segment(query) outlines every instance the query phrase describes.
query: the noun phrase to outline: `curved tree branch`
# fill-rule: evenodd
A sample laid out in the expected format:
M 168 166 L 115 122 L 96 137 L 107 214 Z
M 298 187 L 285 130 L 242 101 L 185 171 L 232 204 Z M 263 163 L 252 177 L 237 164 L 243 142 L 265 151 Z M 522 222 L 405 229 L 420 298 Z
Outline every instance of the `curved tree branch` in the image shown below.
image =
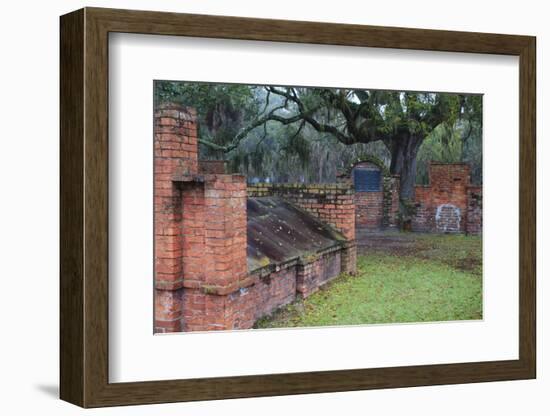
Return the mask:
M 273 108 L 270 112 L 265 115 L 258 118 L 240 131 L 229 145 L 223 146 L 217 144 L 205 139 L 199 139 L 199 143 L 203 144 L 215 150 L 223 151 L 225 153 L 229 152 L 237 148 L 241 140 L 245 138 L 250 132 L 256 128 L 261 126 L 270 120 L 280 118 L 274 113 L 286 107 L 287 103 Z M 297 117 L 293 122 L 300 120 Z
M 306 110 L 304 103 L 299 98 L 294 88 L 290 88 L 289 91 L 280 90 L 274 87 L 268 87 L 271 92 L 286 98 L 295 103 L 298 108 L 298 113 L 293 117 L 291 122 L 294 122 L 298 120 L 304 120 L 317 131 L 331 134 L 337 138 L 341 142 L 345 144 L 352 144 L 356 142 L 353 137 L 345 134 L 333 125 L 322 123 L 317 120 L 312 115 L 319 110 L 323 106 L 318 106 L 310 110 Z M 286 120 L 278 118 L 272 118 L 273 120 L 281 122 L 284 124 L 290 124 Z

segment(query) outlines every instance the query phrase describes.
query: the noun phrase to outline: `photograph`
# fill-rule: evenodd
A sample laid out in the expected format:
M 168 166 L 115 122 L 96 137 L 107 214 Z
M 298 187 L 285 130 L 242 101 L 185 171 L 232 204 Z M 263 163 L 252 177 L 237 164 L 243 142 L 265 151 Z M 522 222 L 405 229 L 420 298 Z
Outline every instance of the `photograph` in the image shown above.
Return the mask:
M 38 13 L 13 14 L 31 20 L 29 34 L 7 25 L 25 44 L 13 42 L 15 75 L 5 77 L 16 98 L 4 100 L 14 115 L 8 117 L 6 208 L 25 214 L 22 222 L 9 212 L 4 216 L 15 255 L 7 256 L 8 315 L 18 331 L 39 317 L 37 328 L 17 332 L 27 337 L 7 345 L 8 375 L 33 384 L 10 395 L 9 408 L 21 409 L 21 403 L 69 415 L 86 408 L 103 408 L 108 413 L 184 408 L 229 414 L 334 413 L 344 408 L 410 414 L 439 415 L 445 406 L 460 414 L 478 412 L 508 414 L 537 413 L 550 383 L 541 381 L 540 337 L 540 271 L 545 232 L 540 216 L 545 211 L 540 159 L 549 154 L 536 148 L 542 119 L 536 112 L 544 89 L 540 66 L 550 27 L 537 7 L 503 8 L 496 20 L 490 6 L 459 7 L 451 15 L 440 8 L 397 0 L 399 5 L 348 3 L 314 8 L 293 2 L 271 4 L 236 0 L 224 7 L 143 4 L 135 9 L 118 9 L 106 4 L 80 7 L 63 0 L 64 7 L 37 8 Z M 30 101 L 20 88 L 33 80 L 33 96 L 56 101 L 31 114 L 21 109 Z M 19 139 L 31 119 L 40 127 L 39 134 Z M 29 237 L 38 239 L 38 257 L 29 255 Z M 28 351 L 40 339 L 39 355 Z M 22 282 L 39 285 L 22 292 Z M 13 360 L 23 350 L 23 360 Z
M 483 320 L 482 208 L 483 168 L 483 94 L 300 86 L 232 84 L 166 80 L 153 81 L 154 208 L 154 334 L 222 330 L 293 328 Z

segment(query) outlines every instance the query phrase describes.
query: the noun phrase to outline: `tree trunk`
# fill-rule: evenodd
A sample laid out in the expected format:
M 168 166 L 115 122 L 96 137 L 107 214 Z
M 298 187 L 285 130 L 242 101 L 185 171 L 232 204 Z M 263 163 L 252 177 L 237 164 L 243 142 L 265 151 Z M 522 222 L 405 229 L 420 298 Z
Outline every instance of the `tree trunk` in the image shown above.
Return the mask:
M 399 138 L 391 141 L 391 158 L 390 171 L 391 175 L 400 175 L 400 211 L 403 224 L 401 225 L 406 228 L 412 214 L 412 207 L 414 206 L 417 162 L 417 154 L 424 137 L 408 134 L 404 134 Z

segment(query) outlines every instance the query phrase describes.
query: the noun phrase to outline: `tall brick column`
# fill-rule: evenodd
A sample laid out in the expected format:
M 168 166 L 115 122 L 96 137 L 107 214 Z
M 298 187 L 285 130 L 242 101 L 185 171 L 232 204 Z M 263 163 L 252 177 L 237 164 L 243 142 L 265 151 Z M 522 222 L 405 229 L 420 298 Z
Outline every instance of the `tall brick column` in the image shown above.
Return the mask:
M 183 331 L 201 330 L 234 329 L 236 316 L 229 308 L 227 296 L 244 285 L 248 277 L 246 251 L 247 246 L 246 233 L 246 179 L 240 175 L 203 175 L 198 183 L 183 184 L 183 273 L 185 290 L 183 300 Z
M 155 112 L 154 164 L 155 186 L 154 196 L 155 228 L 155 332 L 175 332 L 193 330 L 232 329 L 240 317 L 228 305 L 228 295 L 238 290 L 247 283 L 246 232 L 246 181 L 243 175 L 199 173 L 196 114 L 193 109 L 170 104 L 161 107 Z
M 173 105 L 164 105 L 155 112 L 154 127 L 154 193 L 155 255 L 155 332 L 173 332 L 182 330 L 183 267 L 182 208 L 181 191 L 173 180 L 173 175 L 194 174 L 198 173 L 198 160 L 196 114 L 194 109 Z

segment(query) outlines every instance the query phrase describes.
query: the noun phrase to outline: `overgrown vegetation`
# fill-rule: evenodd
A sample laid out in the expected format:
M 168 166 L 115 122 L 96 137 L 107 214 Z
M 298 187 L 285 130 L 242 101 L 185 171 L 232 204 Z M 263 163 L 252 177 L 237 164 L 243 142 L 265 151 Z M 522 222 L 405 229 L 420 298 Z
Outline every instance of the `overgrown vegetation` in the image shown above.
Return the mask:
M 315 326 L 444 321 L 482 319 L 482 302 L 481 237 L 459 235 L 428 235 L 387 233 L 378 237 L 378 241 L 362 249 L 358 259 L 358 276 L 342 275 L 303 301 L 298 301 L 277 311 L 273 316 L 265 318 L 256 323 L 256 328 L 308 327 Z

